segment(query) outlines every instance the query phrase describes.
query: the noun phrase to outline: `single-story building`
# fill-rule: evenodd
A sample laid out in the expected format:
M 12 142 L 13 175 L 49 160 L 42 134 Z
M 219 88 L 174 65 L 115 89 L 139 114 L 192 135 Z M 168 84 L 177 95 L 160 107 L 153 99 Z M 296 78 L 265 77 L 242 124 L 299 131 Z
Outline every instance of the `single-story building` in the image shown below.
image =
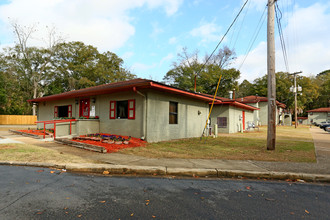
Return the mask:
M 324 108 L 320 108 L 307 111 L 308 115 L 308 123 L 312 124 L 313 123 L 319 123 L 321 122 L 330 120 L 330 107 L 322 107 Z
M 252 96 L 248 96 L 241 98 L 237 98 L 236 101 L 258 108 L 260 109 L 255 111 L 254 110 L 254 115 L 253 120 L 256 125 L 267 125 L 268 123 L 268 98 L 266 97 L 262 97 L 254 95 L 250 95 Z M 284 110 L 286 106 L 285 104 L 281 103 L 278 101 L 276 101 L 277 108 L 276 115 L 276 124 L 282 124 L 284 121 Z
M 309 124 L 308 117 L 297 117 L 298 123 L 298 124 L 303 125 L 308 125 Z
M 213 129 L 216 123 L 218 129 L 218 133 L 234 133 L 244 131 L 250 129 L 254 120 L 254 112 L 260 109 L 249 105 L 238 102 L 235 100 L 222 97 L 215 97 L 216 100 L 213 107 L 210 117 L 210 124 Z M 205 95 L 213 98 L 213 96 L 207 94 L 203 94 Z
M 135 137 L 144 139 L 149 142 L 155 142 L 175 139 L 195 137 L 201 136 L 204 127 L 209 113 L 209 104 L 213 99 L 198 93 L 193 93 L 150 80 L 140 79 L 134 79 L 128 81 L 106 84 L 44 97 L 28 100 L 30 102 L 37 105 L 37 111 L 38 121 L 49 121 L 60 118 L 74 118 L 77 120 L 72 123 L 72 134 L 77 135 L 81 135 L 91 133 L 108 133 Z M 56 137 L 69 135 L 70 126 L 70 122 L 56 124 Z M 40 123 L 37 127 L 42 128 L 44 124 Z

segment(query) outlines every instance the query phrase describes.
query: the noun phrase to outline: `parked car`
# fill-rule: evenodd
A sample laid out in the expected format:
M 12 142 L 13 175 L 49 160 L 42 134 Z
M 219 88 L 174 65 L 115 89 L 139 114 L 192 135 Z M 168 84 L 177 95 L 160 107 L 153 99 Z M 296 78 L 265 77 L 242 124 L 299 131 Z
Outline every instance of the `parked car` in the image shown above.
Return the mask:
M 329 127 L 330 127 L 330 124 L 327 124 L 323 125 L 320 127 L 326 131 L 326 128 Z
M 326 127 L 325 126 L 325 131 L 329 132 L 330 134 L 330 126 Z
M 324 127 L 324 126 L 330 124 L 330 121 L 324 121 L 320 123 L 319 122 L 319 126 L 322 130 Z

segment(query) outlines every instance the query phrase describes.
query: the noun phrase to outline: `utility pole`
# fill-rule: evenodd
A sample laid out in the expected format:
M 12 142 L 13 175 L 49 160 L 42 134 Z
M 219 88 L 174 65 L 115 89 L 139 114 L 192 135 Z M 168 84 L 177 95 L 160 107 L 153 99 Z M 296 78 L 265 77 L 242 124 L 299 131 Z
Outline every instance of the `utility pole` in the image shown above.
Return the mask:
M 267 142 L 267 150 L 275 150 L 276 134 L 276 91 L 275 68 L 275 39 L 274 34 L 275 18 L 274 20 L 275 14 L 275 4 L 276 0 L 268 0 L 268 9 L 267 32 L 267 63 L 268 85 L 268 119 Z
M 297 91 L 298 89 L 296 83 L 296 75 L 302 73 L 302 71 L 298 72 L 296 72 L 288 75 L 294 75 L 294 88 L 292 88 L 292 92 L 294 92 L 295 96 L 295 127 L 296 129 L 298 125 L 297 124 Z

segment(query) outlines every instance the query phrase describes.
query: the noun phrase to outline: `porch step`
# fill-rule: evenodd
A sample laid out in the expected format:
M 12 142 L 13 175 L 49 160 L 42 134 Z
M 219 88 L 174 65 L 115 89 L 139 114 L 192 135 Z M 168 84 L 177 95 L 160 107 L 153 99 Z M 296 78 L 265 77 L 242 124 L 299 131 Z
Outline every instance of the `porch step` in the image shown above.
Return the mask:
M 60 138 L 56 138 L 55 141 L 60 143 L 69 145 L 75 147 L 88 150 L 102 153 L 106 153 L 107 151 L 106 149 L 102 147 L 89 144 L 77 142 L 71 140 L 67 138 L 62 138 L 62 137 Z

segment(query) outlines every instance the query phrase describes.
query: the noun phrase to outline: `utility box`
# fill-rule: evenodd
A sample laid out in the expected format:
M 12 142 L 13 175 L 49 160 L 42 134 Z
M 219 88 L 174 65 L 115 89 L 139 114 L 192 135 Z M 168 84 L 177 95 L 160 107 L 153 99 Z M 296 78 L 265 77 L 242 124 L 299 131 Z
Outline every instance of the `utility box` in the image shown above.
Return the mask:
M 217 137 L 218 137 L 218 125 L 216 124 L 214 124 L 214 136 Z

